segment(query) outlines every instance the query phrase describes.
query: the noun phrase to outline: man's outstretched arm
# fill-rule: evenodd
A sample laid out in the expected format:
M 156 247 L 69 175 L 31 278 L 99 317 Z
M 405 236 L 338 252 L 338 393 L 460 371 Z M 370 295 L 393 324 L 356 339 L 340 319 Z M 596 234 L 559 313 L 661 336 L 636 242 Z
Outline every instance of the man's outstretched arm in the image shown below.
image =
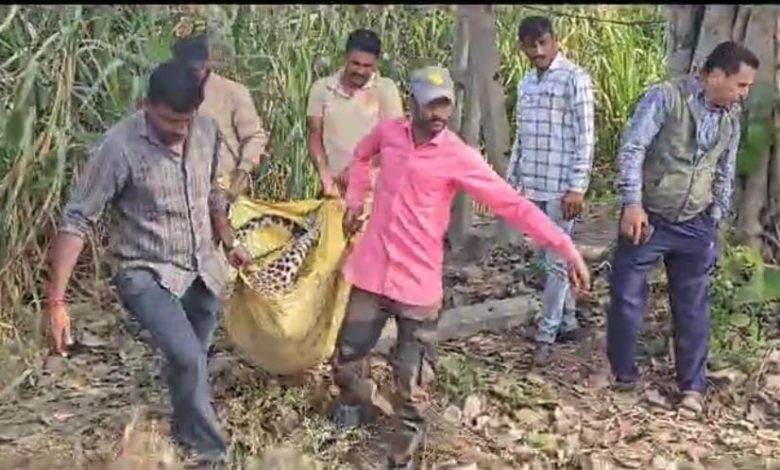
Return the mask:
M 570 238 L 540 209 L 533 203 L 519 194 L 487 164 L 481 156 L 475 151 L 468 149 L 469 155 L 460 156 L 460 166 L 454 170 L 456 183 L 479 202 L 487 206 L 497 215 L 503 218 L 515 228 L 529 235 L 531 239 L 542 247 L 551 249 L 564 259 L 569 266 L 572 281 L 577 289 L 590 289 L 590 279 L 587 267 L 581 255 Z

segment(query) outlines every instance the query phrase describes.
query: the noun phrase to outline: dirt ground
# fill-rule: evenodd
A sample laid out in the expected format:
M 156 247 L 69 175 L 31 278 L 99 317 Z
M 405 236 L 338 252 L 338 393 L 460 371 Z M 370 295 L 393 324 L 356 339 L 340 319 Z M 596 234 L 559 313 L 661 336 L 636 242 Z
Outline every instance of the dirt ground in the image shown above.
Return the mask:
M 532 346 L 528 328 L 482 335 L 441 344 L 439 378 L 422 468 L 504 469 L 711 468 L 780 468 L 780 436 L 780 352 L 769 350 L 758 372 L 750 377 L 730 368 L 714 372 L 705 416 L 697 421 L 678 416 L 674 410 L 675 394 L 665 297 L 662 278 L 653 283 L 653 304 L 644 326 L 642 353 L 644 392 L 631 396 L 610 391 L 605 352 L 603 311 L 606 300 L 606 280 L 598 275 L 592 293 L 579 303 L 590 337 L 580 344 L 559 346 L 553 363 L 542 371 L 531 367 Z M 75 327 L 82 346 L 69 360 L 47 359 L 22 370 L 0 392 L 0 468 L 56 469 L 129 468 L 179 468 L 180 457 L 166 439 L 168 403 L 158 372 L 161 363 L 114 303 L 99 309 L 86 305 L 72 306 Z M 327 366 L 284 380 L 268 376 L 240 359 L 223 333 L 219 335 L 211 362 L 212 380 L 218 410 L 231 436 L 235 468 L 262 469 L 383 469 L 382 435 L 390 424 L 380 419 L 359 430 L 339 434 L 327 420 L 334 393 Z M 500 247 L 489 241 L 471 251 L 475 260 L 450 259 L 445 275 L 448 305 L 466 305 L 490 299 L 510 297 L 540 287 L 539 268 L 528 248 Z M 614 226 L 606 210 L 592 212 L 580 226 L 576 238 L 592 245 L 607 245 Z M 389 370 L 383 357 L 372 360 L 372 373 L 390 390 Z M 492 234 L 494 226 L 482 225 L 483 233 Z

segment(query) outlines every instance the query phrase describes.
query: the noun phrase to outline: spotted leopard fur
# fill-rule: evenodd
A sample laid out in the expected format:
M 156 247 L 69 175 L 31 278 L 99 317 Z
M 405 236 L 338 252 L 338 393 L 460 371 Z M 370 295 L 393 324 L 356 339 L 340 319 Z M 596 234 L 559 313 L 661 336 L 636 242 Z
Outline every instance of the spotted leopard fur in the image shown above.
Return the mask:
M 246 279 L 252 289 L 263 295 L 274 295 L 288 291 L 297 279 L 300 270 L 309 252 L 319 239 L 320 232 L 318 215 L 314 214 L 307 217 L 300 225 L 287 218 L 271 215 L 265 215 L 251 219 L 239 227 L 236 231 L 236 237 L 243 241 L 249 233 L 272 226 L 280 226 L 289 230 L 292 235 L 292 239 L 283 250 L 278 258 L 257 270 L 249 272 Z
M 250 219 L 240 226 L 235 232 L 235 237 L 243 242 L 249 234 L 255 231 L 267 228 L 271 226 L 280 226 L 288 230 L 292 233 L 299 226 L 294 222 L 287 218 L 271 214 L 267 214 Z

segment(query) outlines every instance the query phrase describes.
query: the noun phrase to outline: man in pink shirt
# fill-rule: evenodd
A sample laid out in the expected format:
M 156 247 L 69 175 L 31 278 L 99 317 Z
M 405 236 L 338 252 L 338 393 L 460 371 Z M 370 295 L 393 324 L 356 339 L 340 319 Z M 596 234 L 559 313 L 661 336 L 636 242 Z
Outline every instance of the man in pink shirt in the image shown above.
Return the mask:
M 375 345 L 388 318 L 394 314 L 398 327 L 398 338 L 393 362 L 397 386 L 402 399 L 399 429 L 389 447 L 389 468 L 412 469 L 414 455 L 421 439 L 425 413 L 429 405 L 426 387 L 434 378 L 438 313 L 442 302 L 443 239 L 448 225 L 452 200 L 457 190 L 464 190 L 541 245 L 559 254 L 568 262 L 571 279 L 576 288 L 589 288 L 589 275 L 585 263 L 569 237 L 532 203 L 516 193 L 511 186 L 492 170 L 479 153 L 445 127 L 453 109 L 454 93 L 452 81 L 447 70 L 439 67 L 426 67 L 412 72 L 410 82 L 412 118 L 387 119 L 381 122 L 357 145 L 348 175 L 346 229 L 351 234 L 359 227 L 365 195 L 369 189 L 372 159 L 376 158 L 379 167 L 372 210 L 365 231 L 346 263 L 344 276 L 354 285 L 334 360 L 334 378 L 342 393 L 342 403 L 334 416 L 340 424 L 355 423 L 360 404 L 370 404 L 389 414 L 393 412 L 392 406 L 378 395 L 376 383 L 360 376 L 361 361 Z

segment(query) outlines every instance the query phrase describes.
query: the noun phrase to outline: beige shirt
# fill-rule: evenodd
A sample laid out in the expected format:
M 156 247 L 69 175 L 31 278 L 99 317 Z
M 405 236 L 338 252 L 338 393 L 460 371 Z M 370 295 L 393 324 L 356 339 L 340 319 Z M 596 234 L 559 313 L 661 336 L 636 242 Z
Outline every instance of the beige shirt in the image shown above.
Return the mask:
M 263 127 L 248 89 L 243 85 L 212 72 L 206 82 L 204 92 L 204 101 L 199 108 L 199 113 L 213 119 L 216 123 L 220 132 L 222 143 L 219 153 L 218 176 L 226 176 L 236 168 L 250 171 L 260 163 L 261 156 L 265 151 L 267 143 L 267 135 Z
M 177 296 L 181 296 L 199 275 L 215 295 L 220 296 L 226 287 L 228 267 L 214 240 L 210 214 L 212 210 L 226 210 L 226 200 L 217 185 L 213 170 L 218 138 L 215 126 L 210 119 L 198 116 L 193 120 L 184 155 L 179 155 L 161 142 L 147 125 L 143 111 L 138 111 L 113 126 L 94 149 L 72 188 L 70 199 L 64 210 L 60 230 L 83 238 L 98 220 L 107 206 L 114 209 L 110 227 L 110 260 L 114 270 L 143 268 L 152 270 L 157 276 L 161 285 Z
M 343 69 L 331 76 L 322 78 L 314 83 L 310 91 L 307 116 L 323 118 L 323 143 L 326 153 L 328 167 L 332 175 L 339 175 L 348 167 L 356 146 L 375 126 L 381 119 L 403 117 L 403 109 L 400 94 L 396 85 L 391 79 L 380 76 L 378 72 L 360 89 L 351 96 L 342 88 L 340 80 Z

